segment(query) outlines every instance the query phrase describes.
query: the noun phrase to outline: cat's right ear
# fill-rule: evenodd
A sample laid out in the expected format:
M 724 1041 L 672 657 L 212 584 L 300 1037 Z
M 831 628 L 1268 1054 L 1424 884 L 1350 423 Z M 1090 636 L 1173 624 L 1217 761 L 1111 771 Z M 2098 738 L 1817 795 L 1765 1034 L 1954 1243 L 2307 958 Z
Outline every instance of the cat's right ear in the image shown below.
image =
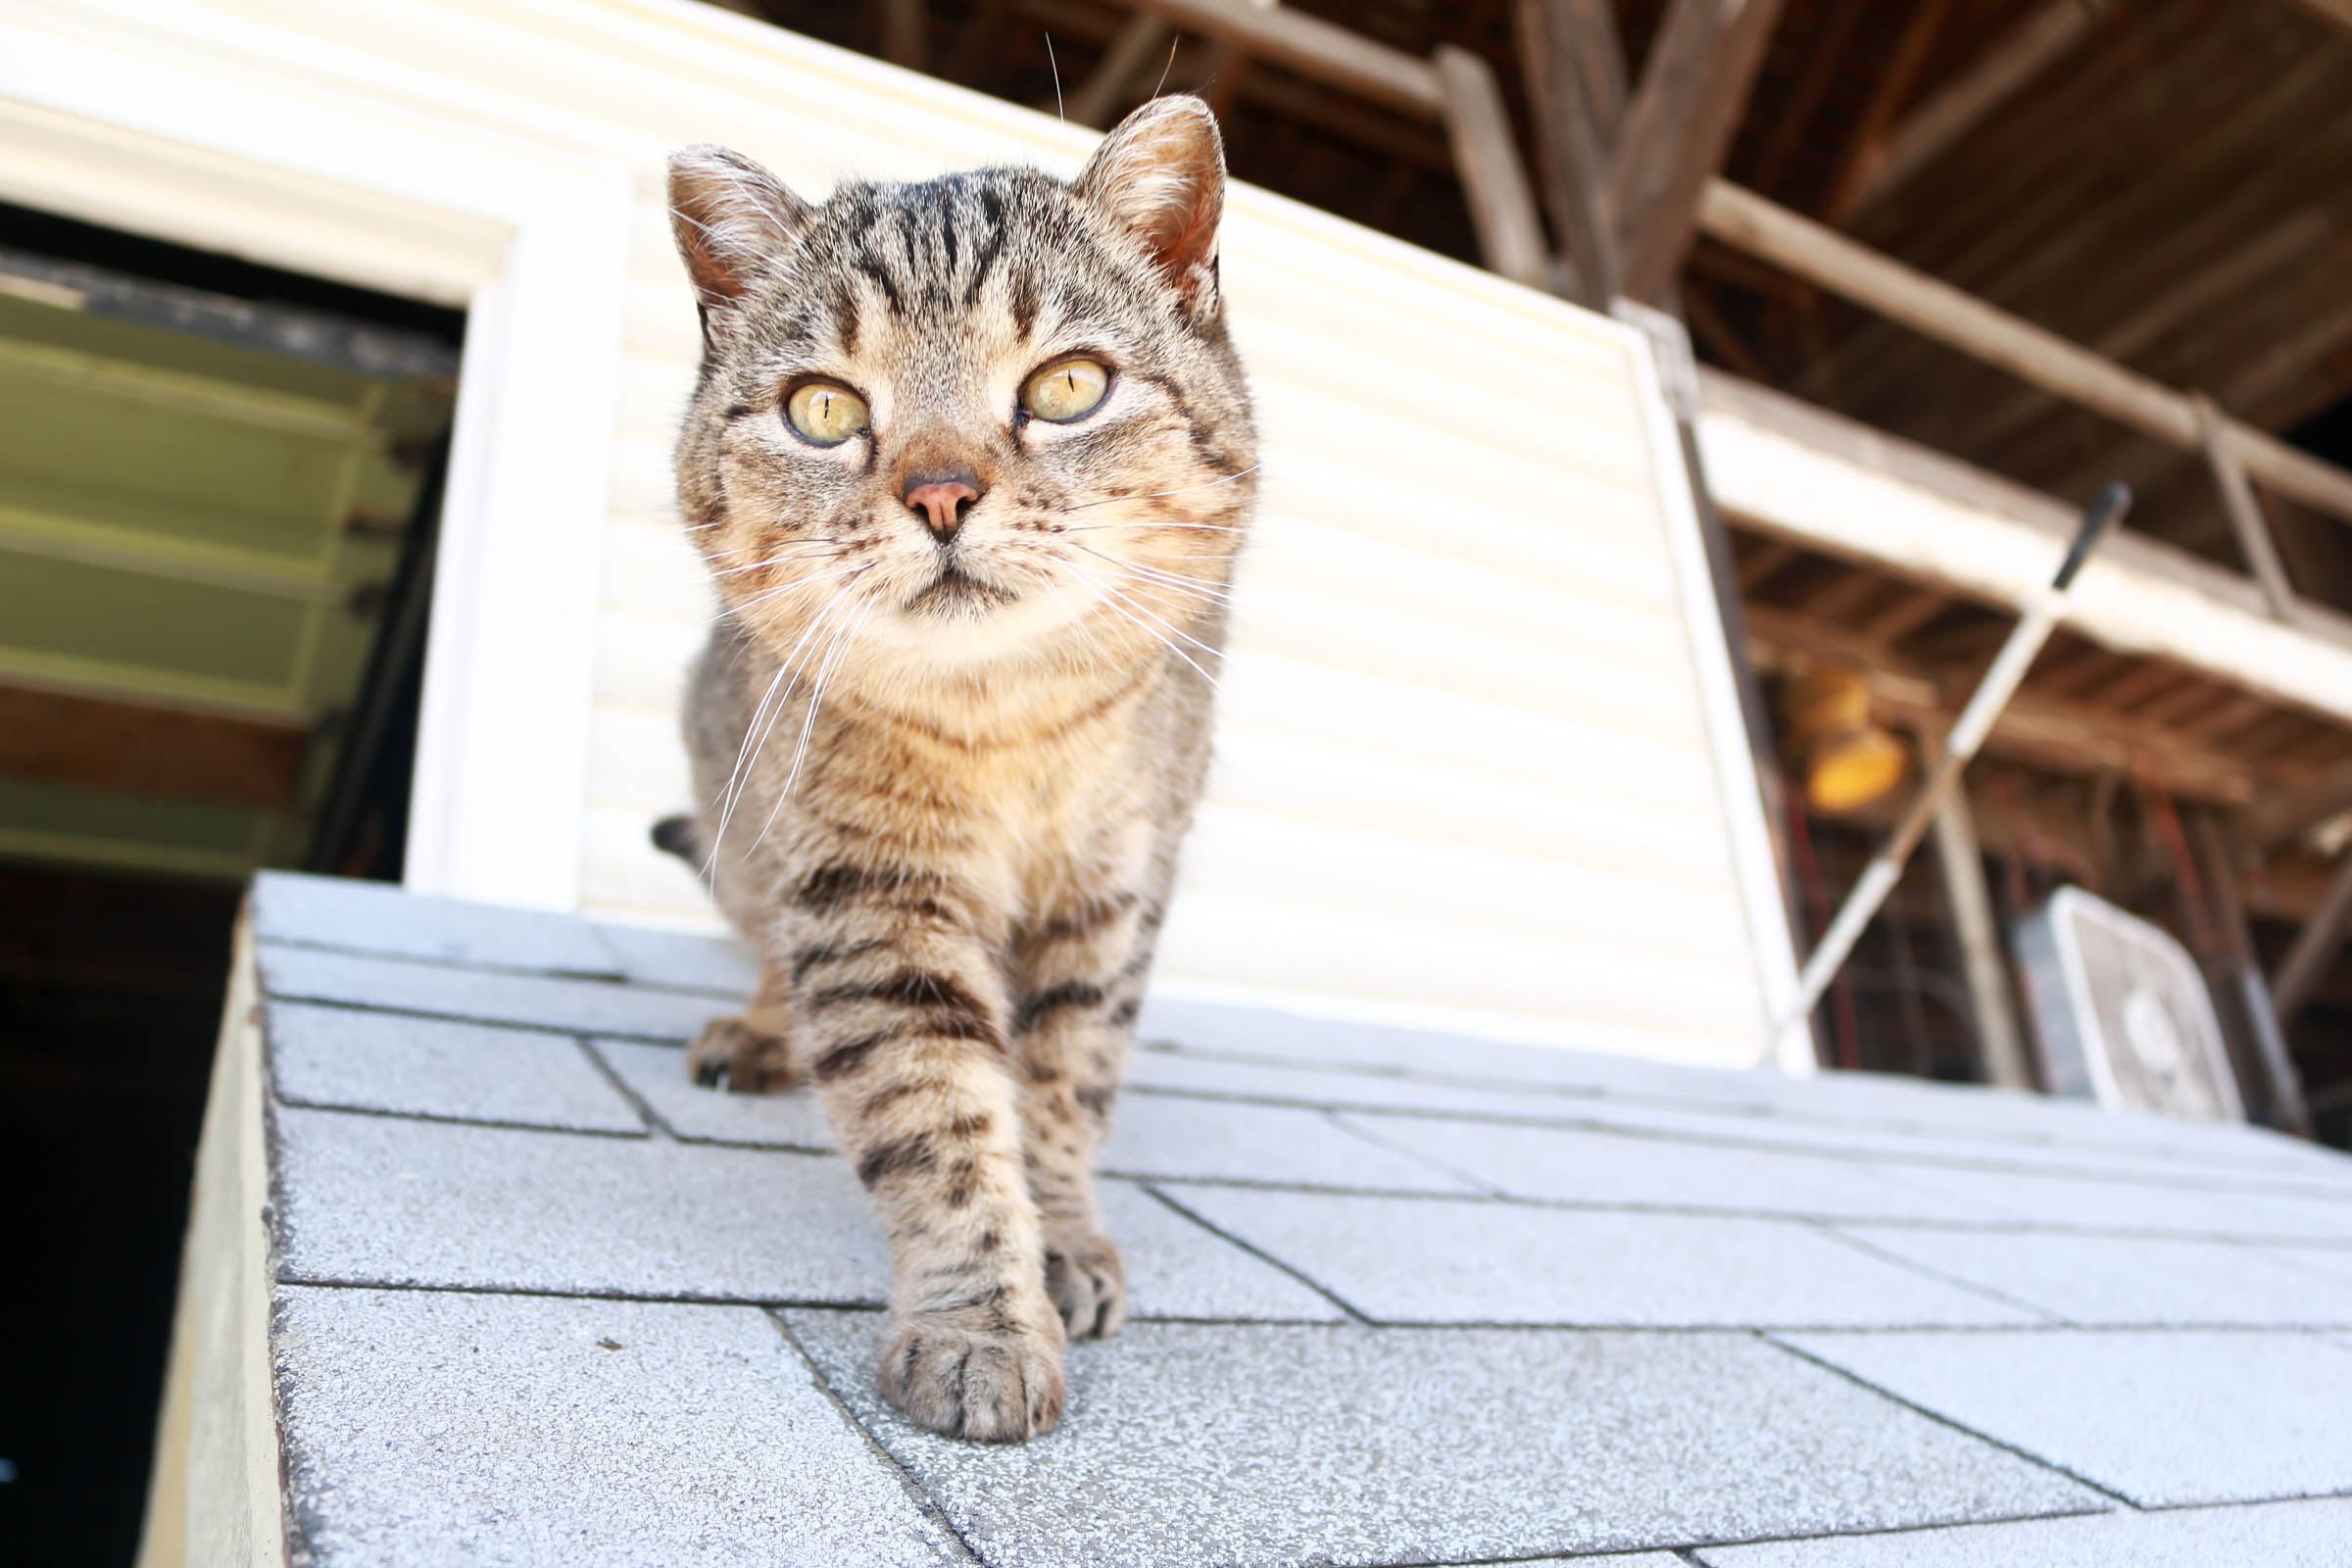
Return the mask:
M 1199 318 L 1216 310 L 1216 249 L 1225 181 L 1221 137 L 1213 114 L 1201 99 L 1185 93 L 1152 99 L 1129 115 L 1105 136 L 1071 187 L 1074 196 L 1098 210 L 1143 244 L 1155 266 Z
M 698 297 L 708 332 L 714 316 L 722 316 L 749 293 L 762 267 L 786 248 L 813 211 L 764 169 L 737 152 L 704 143 L 673 154 L 668 163 L 668 197 L 674 239 Z

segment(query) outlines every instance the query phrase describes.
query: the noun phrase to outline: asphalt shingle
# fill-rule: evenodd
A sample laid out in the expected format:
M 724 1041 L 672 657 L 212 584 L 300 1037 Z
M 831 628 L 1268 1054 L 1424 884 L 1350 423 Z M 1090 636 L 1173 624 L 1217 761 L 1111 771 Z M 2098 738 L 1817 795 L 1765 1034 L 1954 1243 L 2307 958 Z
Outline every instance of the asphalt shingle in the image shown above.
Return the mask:
M 2142 1506 L 2252 1501 L 2352 1491 L 2352 1355 L 2321 1336 L 2293 1332 L 2066 1331 L 2022 1333 L 1782 1335 L 1786 1342 L 1915 1405 L 2069 1471 Z
M 927 1568 L 971 1560 L 824 1392 L 767 1315 L 750 1307 L 291 1287 L 280 1290 L 275 1348 L 298 1559 L 324 1568 L 389 1563 L 694 1565 L 698 1568 Z
M 1271 1061 L 1574 1093 L 1640 1092 L 1761 1109 L 1772 1103 L 1765 1074 L 1695 1068 L 1328 1019 L 1309 1018 L 1272 1010 L 1153 999 L 1148 1001 L 1138 1024 L 1138 1039 L 1214 1054 Z
M 1981 1222 L 2082 1229 L 2121 1233 L 2331 1241 L 2352 1238 L 2352 1204 L 2262 1193 L 2218 1190 L 2210 1184 L 2190 1185 L 1982 1168 L 1907 1165 L 1894 1168 L 1907 1188 L 1929 1191 L 1967 1218 Z M 1923 1211 L 1918 1218 L 1939 1218 L 1937 1213 Z
M 1130 1312 L 1139 1317 L 1270 1321 L 1337 1321 L 1346 1315 L 1328 1298 L 1169 1206 L 1135 1183 L 1104 1178 L 1096 1184 L 1103 1224 L 1120 1249 L 1126 1268 Z
M 265 990 L 272 998 L 333 1004 L 494 1023 L 678 1041 L 690 1040 L 721 1006 L 710 997 L 590 980 L 457 967 L 405 958 L 356 955 L 264 942 L 257 949 Z
M 1369 1192 L 1473 1193 L 1476 1185 L 1434 1164 L 1402 1154 L 1351 1133 L 1321 1111 L 1238 1103 L 1216 1103 L 1178 1097 L 1140 1095 L 1124 1098 L 1114 1110 L 1112 1130 L 1097 1159 L 1100 1170 L 1123 1175 L 1320 1186 Z
M 422 1122 L 285 1107 L 275 1117 L 282 1260 L 290 1278 L 317 1281 L 712 1299 L 880 1302 L 890 1280 L 885 1247 L 853 1175 L 838 1157 Z
M 636 926 L 599 924 L 590 928 L 615 958 L 620 974 L 633 983 L 676 989 L 708 992 L 729 999 L 749 998 L 759 976 L 759 962 L 737 943 L 713 937 Z
M 1064 1424 L 1024 1448 L 980 1448 L 918 1433 L 878 1403 L 871 1365 L 890 1270 L 880 1231 L 810 1092 L 745 1098 L 690 1085 L 679 1047 L 753 983 L 752 959 L 729 943 L 275 876 L 259 893 L 279 1313 L 274 1325 L 293 1516 L 314 1561 L 910 1563 L 1100 1564 L 1605 1561 L 1619 1568 L 1834 1568 L 2352 1562 L 2352 1503 L 2208 1503 L 2351 1486 L 2352 1160 L 2263 1132 L 1897 1079 L 1718 1072 L 1229 1008 L 1153 1004 L 1115 1122 L 1099 1190 L 1137 1314 L 1117 1341 L 1073 1346 Z
M 2081 1325 L 2323 1325 L 2352 1323 L 2352 1292 L 2330 1291 L 2258 1249 L 2225 1243 L 2145 1238 L 1841 1225 L 1838 1231 L 1875 1250 L 1909 1261 L 1942 1277 L 1962 1280 Z
M 353 1009 L 282 1002 L 269 1008 L 266 1030 L 274 1090 L 287 1103 L 364 1109 L 466 1120 L 634 1134 L 645 1132 L 644 1120 L 586 1056 L 574 1036 Z
M 1161 1184 L 1179 1204 L 1323 1286 L 1365 1316 L 1381 1321 L 1700 1327 L 1785 1325 L 2032 1324 L 2035 1315 L 1867 1255 L 1806 1225 L 1785 1221 L 1662 1213 L 1633 1213 L 1439 1200 L 1398 1199 Z
M 2119 1512 L 2090 1516 L 1976 1525 L 1903 1533 L 1700 1548 L 1696 1556 L 1709 1568 L 2343 1568 L 2352 1545 L 2352 1499 L 2326 1499 L 2156 1513 Z
M 632 1094 L 637 1095 L 668 1130 L 683 1140 L 823 1152 L 836 1147 L 820 1099 L 807 1084 L 780 1094 L 743 1094 L 698 1085 L 688 1078 L 681 1047 L 597 1038 L 589 1046 Z
M 477 904 L 413 894 L 394 885 L 269 871 L 254 879 L 254 930 L 258 939 L 410 957 L 456 965 L 496 967 L 615 980 L 624 975 L 616 956 L 590 923 L 558 912 Z
M 1135 1324 L 1117 1340 L 1073 1348 L 1068 1412 L 1056 1432 L 1014 1450 L 986 1450 L 917 1430 L 881 1404 L 872 1391 L 877 1316 L 791 1310 L 784 1316 L 837 1393 L 940 1504 L 964 1540 L 990 1564 L 1039 1568 L 1116 1563 L 1170 1568 L 1343 1562 L 1454 1562 L 2104 1506 L 2105 1499 L 2048 1470 L 1954 1432 L 1745 1335 L 1644 1335 L 1303 1326 Z
M 1966 1193 L 1947 1194 L 1906 1169 L 1809 1154 L 1782 1152 L 1682 1139 L 1415 1117 L 1349 1115 L 1343 1122 L 1466 1173 L 1495 1191 L 1523 1198 L 1596 1204 L 1684 1207 L 1783 1216 L 1881 1219 L 1974 1219 L 1984 1212 Z

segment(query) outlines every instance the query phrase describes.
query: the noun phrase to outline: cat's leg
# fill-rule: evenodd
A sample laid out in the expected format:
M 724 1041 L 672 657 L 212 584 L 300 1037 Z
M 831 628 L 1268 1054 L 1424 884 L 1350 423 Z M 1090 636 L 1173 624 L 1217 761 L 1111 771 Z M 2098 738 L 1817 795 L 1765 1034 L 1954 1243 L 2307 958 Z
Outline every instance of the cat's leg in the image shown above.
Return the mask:
M 1020 1112 L 1010 1068 L 1004 984 L 973 895 L 944 878 L 904 870 L 878 872 L 842 862 L 819 868 L 802 880 L 786 917 L 800 981 L 792 1002 L 801 1039 L 840 1144 L 884 1218 L 894 1258 L 894 1332 L 879 1368 L 883 1396 L 920 1424 L 952 1436 L 1018 1442 L 1054 1426 L 1063 1403 L 1062 1322 L 1045 1293 L 1042 1236 L 1022 1167 Z
M 688 1050 L 686 1061 L 690 1079 L 705 1086 L 724 1085 L 737 1093 L 774 1093 L 790 1088 L 804 1076 L 791 1041 L 787 1007 L 789 988 L 783 967 L 772 960 L 763 964 L 755 998 L 741 1013 L 721 1015 L 709 1021 Z
M 1024 1145 L 1028 1181 L 1043 1226 L 1047 1286 L 1070 1337 L 1105 1337 L 1118 1331 L 1127 1311 L 1123 1259 L 1103 1225 L 1094 1192 L 1093 1166 L 1124 1070 L 1159 916 L 1133 894 L 1117 894 L 1073 905 L 1037 923 L 1017 946 L 1020 995 L 1013 1007 L 1014 1048 L 1022 1067 Z

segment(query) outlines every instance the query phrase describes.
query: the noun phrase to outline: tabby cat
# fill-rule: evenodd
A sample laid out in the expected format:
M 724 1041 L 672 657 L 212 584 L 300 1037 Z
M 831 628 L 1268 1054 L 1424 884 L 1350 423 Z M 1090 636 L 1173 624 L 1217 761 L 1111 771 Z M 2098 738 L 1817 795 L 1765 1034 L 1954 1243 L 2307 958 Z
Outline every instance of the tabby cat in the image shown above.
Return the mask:
M 1225 175 L 1217 125 L 1198 99 L 1169 96 L 1136 111 L 1069 185 L 1028 169 L 992 169 L 905 185 L 849 184 L 811 205 L 740 154 L 702 145 L 671 159 L 672 227 L 702 309 L 705 362 L 675 457 L 681 511 L 725 611 L 692 679 L 683 719 L 700 809 L 656 831 L 707 873 L 717 902 L 766 962 L 751 1008 L 710 1022 L 687 1056 L 699 1081 L 770 1092 L 809 1075 L 890 1235 L 896 1287 L 880 1388 L 913 1421 L 963 1438 L 1019 1441 L 1054 1427 L 1062 1407 L 1064 1340 L 1113 1333 L 1125 1314 L 1122 1261 L 1098 1209 L 1089 1173 L 1124 1065 L 1181 839 L 1204 773 L 1226 586 L 1252 504 L 1253 435 L 1246 387 L 1224 326 L 1215 256 Z

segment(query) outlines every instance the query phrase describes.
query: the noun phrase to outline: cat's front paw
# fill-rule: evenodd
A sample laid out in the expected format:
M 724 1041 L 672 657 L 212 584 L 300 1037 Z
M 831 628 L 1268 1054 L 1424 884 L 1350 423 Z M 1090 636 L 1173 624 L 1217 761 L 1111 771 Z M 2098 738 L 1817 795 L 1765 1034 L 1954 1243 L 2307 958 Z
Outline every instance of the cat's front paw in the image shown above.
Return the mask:
M 789 1039 L 761 1028 L 740 1015 L 725 1015 L 710 1020 L 687 1051 L 686 1063 L 690 1080 L 706 1087 L 724 1085 L 732 1092 L 758 1094 L 782 1092 L 797 1083 L 803 1074 Z
M 1058 1310 L 1069 1338 L 1105 1338 L 1117 1332 L 1127 1312 L 1123 1261 L 1115 1244 L 1106 1236 L 1093 1233 L 1062 1246 L 1050 1239 L 1046 1255 L 1045 1278 L 1047 1292 Z
M 1052 1430 L 1061 1415 L 1065 1387 L 1058 1343 L 1037 1334 L 1018 1330 L 978 1331 L 919 1317 L 902 1326 L 886 1348 L 881 1363 L 880 1387 L 884 1397 L 918 1424 L 950 1436 L 988 1442 L 1020 1442 Z

